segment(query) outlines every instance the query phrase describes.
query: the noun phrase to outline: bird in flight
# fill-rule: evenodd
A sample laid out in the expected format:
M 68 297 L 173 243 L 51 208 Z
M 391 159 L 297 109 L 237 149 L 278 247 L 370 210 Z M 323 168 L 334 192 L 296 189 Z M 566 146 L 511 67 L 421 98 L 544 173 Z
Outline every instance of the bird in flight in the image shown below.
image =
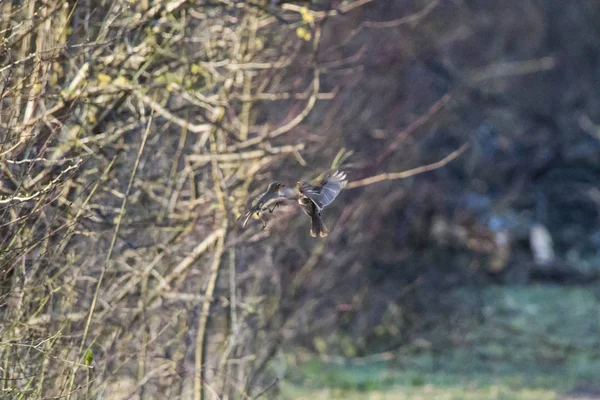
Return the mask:
M 251 216 L 255 214 L 260 218 L 263 224 L 263 230 L 266 226 L 266 222 L 262 217 L 262 213 L 268 210 L 271 213 L 281 203 L 287 200 L 289 189 L 284 191 L 285 185 L 277 181 L 270 183 L 267 189 L 258 199 L 251 208 L 238 217 L 238 221 L 243 218 L 242 227 L 245 227 Z
M 267 211 L 271 213 L 281 204 L 289 200 L 296 200 L 302 209 L 311 219 L 311 227 L 310 234 L 314 237 L 324 237 L 328 235 L 328 230 L 322 219 L 322 210 L 332 203 L 347 183 L 346 173 L 337 171 L 323 180 L 317 185 L 312 185 L 304 181 L 297 182 L 297 190 L 288 189 L 284 184 L 276 181 L 271 183 L 263 194 L 256 201 L 253 206 L 240 216 L 238 220 L 242 219 L 242 227 L 245 227 L 252 214 L 258 216 L 261 220 L 265 230 L 266 222 L 261 215 Z
M 328 235 L 328 230 L 322 219 L 322 209 L 332 203 L 347 183 L 346 173 L 337 170 L 336 172 L 323 180 L 317 185 L 312 185 L 303 181 L 297 182 L 297 188 L 300 196 L 298 202 L 303 210 L 311 219 L 311 227 L 310 234 L 314 237 L 324 237 Z

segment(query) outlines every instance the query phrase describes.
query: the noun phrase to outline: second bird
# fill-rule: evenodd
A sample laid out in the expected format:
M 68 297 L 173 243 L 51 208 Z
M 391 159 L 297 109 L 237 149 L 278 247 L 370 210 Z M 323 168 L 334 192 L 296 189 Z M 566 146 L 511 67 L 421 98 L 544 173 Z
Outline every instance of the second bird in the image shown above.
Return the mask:
M 276 181 L 269 184 L 266 192 L 261 195 L 251 208 L 241 215 L 238 219 L 244 218 L 242 223 L 242 227 L 245 227 L 248 221 L 253 214 L 255 214 L 260 218 L 263 223 L 263 230 L 266 226 L 266 222 L 262 218 L 261 214 L 268 209 L 270 212 L 282 202 L 286 200 L 284 187 L 286 185 Z
M 297 182 L 297 186 L 300 197 L 298 201 L 303 210 L 311 219 L 311 229 L 310 234 L 314 237 L 318 236 L 323 237 L 327 236 L 328 230 L 321 217 L 321 213 L 323 208 L 331 204 L 347 183 L 346 173 L 338 171 L 322 181 L 317 185 L 312 185 L 303 181 Z

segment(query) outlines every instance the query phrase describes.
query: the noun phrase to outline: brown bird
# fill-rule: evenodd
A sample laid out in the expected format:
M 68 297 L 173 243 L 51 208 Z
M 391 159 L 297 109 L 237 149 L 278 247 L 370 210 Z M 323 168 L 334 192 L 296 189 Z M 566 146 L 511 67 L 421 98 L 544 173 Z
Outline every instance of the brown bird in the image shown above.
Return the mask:
M 281 203 L 286 201 L 289 189 L 287 191 L 283 189 L 285 185 L 276 181 L 271 183 L 270 183 L 267 189 L 258 199 L 251 208 L 238 217 L 238 221 L 243 217 L 242 227 L 245 227 L 248 221 L 253 214 L 256 214 L 261 220 L 263 224 L 263 230 L 266 226 L 266 221 L 263 219 L 261 214 L 268 210 L 271 213 Z
M 318 236 L 323 237 L 327 236 L 328 230 L 322 219 L 322 209 L 332 203 L 347 183 L 346 173 L 337 170 L 336 172 L 322 181 L 317 185 L 312 185 L 303 181 L 297 182 L 297 186 L 300 196 L 298 202 L 303 210 L 312 220 L 310 235 L 314 237 Z

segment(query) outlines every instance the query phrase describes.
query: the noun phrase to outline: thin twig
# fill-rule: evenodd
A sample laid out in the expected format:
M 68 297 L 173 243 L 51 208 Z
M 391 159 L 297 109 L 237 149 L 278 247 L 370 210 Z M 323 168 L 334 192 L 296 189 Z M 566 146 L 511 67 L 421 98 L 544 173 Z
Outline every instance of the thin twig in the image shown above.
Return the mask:
M 497 63 L 483 67 L 467 74 L 471 83 L 478 83 L 485 80 L 505 77 L 525 75 L 542 71 L 546 71 L 554 69 L 557 63 L 556 58 L 552 56 L 547 56 L 538 59 L 509 62 L 505 62 Z
M 213 295 L 218 275 L 219 268 L 224 248 L 225 226 L 221 230 L 222 234 L 218 238 L 212 264 L 209 273 L 209 280 L 205 294 L 205 298 L 201 309 L 196 340 L 195 357 L 194 386 L 194 400 L 202 400 L 203 396 L 202 385 L 204 369 L 203 370 L 204 358 L 204 351 L 206 327 Z
M 276 378 L 273 382 L 258 394 L 254 397 L 254 400 L 256 400 L 263 396 L 265 394 L 270 390 L 279 382 L 279 378 Z
M 103 279 L 108 267 L 111 256 L 115 245 L 122 219 L 124 215 L 128 198 L 140 161 L 151 127 L 153 118 L 153 112 L 150 117 L 145 131 L 142 140 L 130 177 L 128 185 L 121 206 L 120 211 L 116 218 L 115 228 L 109 248 L 97 283 L 82 337 L 78 353 L 83 358 L 83 351 L 91 323 L 92 317 L 95 309 Z M 77 369 L 75 366 L 71 372 L 67 400 L 69 400 L 73 391 L 73 386 Z
M 458 149 L 439 161 L 431 164 L 425 165 L 406 171 L 395 173 L 385 173 L 348 183 L 345 189 L 351 189 L 365 186 L 384 181 L 400 179 L 404 179 L 415 175 L 434 170 L 442 167 L 458 157 L 469 148 L 469 144 L 465 143 Z

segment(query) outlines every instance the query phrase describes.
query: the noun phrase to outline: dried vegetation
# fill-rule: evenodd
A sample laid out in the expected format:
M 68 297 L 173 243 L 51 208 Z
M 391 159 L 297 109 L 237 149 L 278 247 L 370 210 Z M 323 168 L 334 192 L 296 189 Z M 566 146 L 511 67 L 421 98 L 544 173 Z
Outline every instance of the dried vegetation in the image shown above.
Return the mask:
M 441 303 L 440 290 L 474 277 L 472 283 L 508 276 L 528 257 L 527 231 L 534 221 L 530 211 L 558 197 L 549 184 L 554 171 L 588 195 L 587 207 L 597 209 L 598 143 L 599 97 L 586 83 L 599 73 L 586 61 L 586 48 L 598 43 L 598 9 L 584 4 L 569 6 L 573 22 L 557 20 L 567 6 L 524 0 L 497 3 L 425 1 L 390 2 L 369 0 L 292 2 L 275 6 L 258 1 L 92 1 L 0 1 L 0 338 L 1 397 L 132 398 L 247 398 L 275 393 L 278 373 L 268 365 L 284 344 L 354 356 L 404 343 L 432 320 L 416 312 Z M 332 233 L 326 240 L 313 241 L 305 219 L 291 206 L 273 214 L 268 228 L 240 231 L 234 222 L 245 202 L 273 177 L 289 183 L 342 165 L 353 181 L 330 212 Z M 574 211 L 573 198 L 564 196 L 565 212 L 542 214 L 560 249 L 587 252 L 595 231 Z M 419 181 L 393 181 L 445 165 L 462 154 L 463 158 Z M 345 335 L 331 348 L 329 339 L 336 328 Z M 551 99 L 545 82 L 554 79 Z M 491 220 L 502 222 L 500 230 L 490 227 Z M 530 219 L 513 225 L 515 215 Z

